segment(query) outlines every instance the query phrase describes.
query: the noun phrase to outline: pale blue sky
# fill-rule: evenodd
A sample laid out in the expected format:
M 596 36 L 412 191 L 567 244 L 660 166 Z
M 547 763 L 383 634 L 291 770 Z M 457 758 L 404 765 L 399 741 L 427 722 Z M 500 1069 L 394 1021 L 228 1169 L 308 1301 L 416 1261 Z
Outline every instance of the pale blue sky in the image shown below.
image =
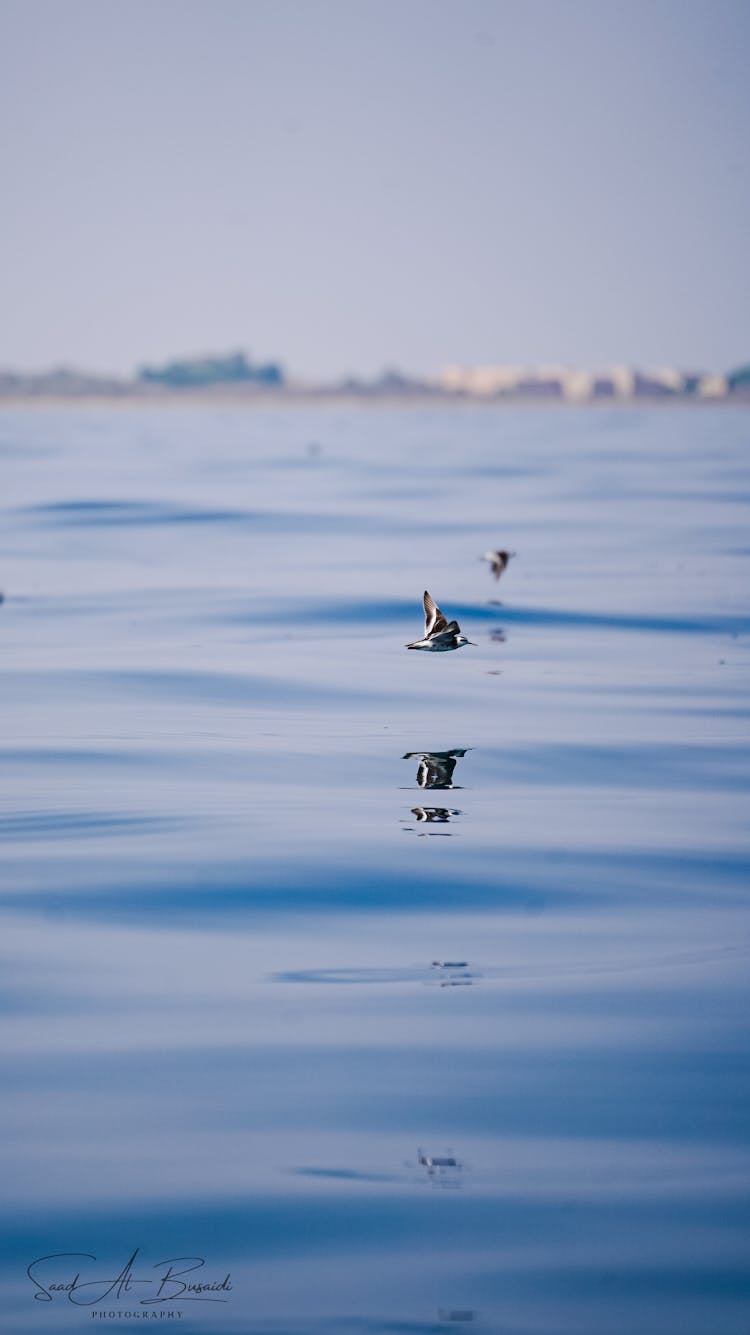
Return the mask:
M 735 0 L 0 0 L 0 125 L 3 185 L 0 366 L 35 367 L 62 362 L 117 373 L 176 354 L 242 347 L 309 377 L 378 372 L 387 363 L 422 373 L 449 363 L 554 362 L 601 366 L 616 362 L 722 369 L 750 358 L 750 173 L 750 2 Z

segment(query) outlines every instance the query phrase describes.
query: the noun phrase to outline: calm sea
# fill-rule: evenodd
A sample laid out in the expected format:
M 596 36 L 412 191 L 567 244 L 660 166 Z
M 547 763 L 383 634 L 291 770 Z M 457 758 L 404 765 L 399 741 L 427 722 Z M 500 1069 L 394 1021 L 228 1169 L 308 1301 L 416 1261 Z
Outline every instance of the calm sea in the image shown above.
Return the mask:
M 468 1335 L 747 1335 L 749 1287 L 748 1019 L 750 412 L 733 409 L 361 409 L 331 407 L 6 410 L 0 415 L 0 589 L 2 1076 L 0 1327 L 14 1333 L 164 1327 L 212 1335 Z M 421 634 L 424 588 L 477 644 L 443 656 L 408 653 L 403 645 Z M 496 546 L 517 552 L 498 584 L 478 556 Z

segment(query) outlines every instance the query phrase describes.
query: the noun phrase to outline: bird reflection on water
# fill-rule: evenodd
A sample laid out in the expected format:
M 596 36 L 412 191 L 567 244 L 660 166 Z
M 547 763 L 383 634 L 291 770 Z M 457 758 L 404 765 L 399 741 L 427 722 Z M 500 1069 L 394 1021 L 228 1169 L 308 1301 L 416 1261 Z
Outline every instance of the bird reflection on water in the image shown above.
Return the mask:
M 468 961 L 453 961 L 433 960 L 431 968 L 441 988 L 449 987 L 472 986 L 474 976 L 470 971 Z
M 442 807 L 432 807 L 416 806 L 410 810 L 418 825 L 428 824 L 441 826 L 447 824 L 455 817 L 461 815 L 460 810 Z M 435 837 L 451 837 L 452 831 L 436 830 L 417 831 L 419 838 L 428 835 Z M 404 831 L 413 831 L 415 827 L 413 825 L 404 823 Z
M 468 748 L 455 748 L 450 750 L 430 752 L 408 752 L 401 758 L 408 759 L 419 758 L 419 763 L 416 777 L 419 787 L 430 790 L 443 790 L 456 788 L 452 781 L 457 759 L 466 755 Z M 420 806 L 412 807 L 411 812 L 418 824 L 444 825 L 461 814 L 460 810 L 438 806 Z M 433 836 L 439 833 L 444 837 L 450 837 L 451 831 L 429 831 Z M 406 825 L 406 830 L 412 830 L 414 826 Z M 425 835 L 428 831 L 420 831 L 419 835 Z
M 418 823 L 448 823 L 452 817 L 457 816 L 461 814 L 459 810 L 440 807 L 414 807 L 411 811 L 415 816 Z
M 450 789 L 456 786 L 452 781 L 457 759 L 465 756 L 470 748 L 455 748 L 451 750 L 428 752 L 408 752 L 401 758 L 408 759 L 418 758 L 420 762 L 417 771 L 416 779 L 419 786 L 428 789 Z
M 429 1155 L 424 1153 L 420 1147 L 417 1152 L 418 1164 L 426 1170 L 426 1175 L 431 1181 L 433 1186 L 445 1188 L 450 1187 L 456 1188 L 460 1186 L 460 1175 L 464 1164 L 449 1152 L 443 1155 Z

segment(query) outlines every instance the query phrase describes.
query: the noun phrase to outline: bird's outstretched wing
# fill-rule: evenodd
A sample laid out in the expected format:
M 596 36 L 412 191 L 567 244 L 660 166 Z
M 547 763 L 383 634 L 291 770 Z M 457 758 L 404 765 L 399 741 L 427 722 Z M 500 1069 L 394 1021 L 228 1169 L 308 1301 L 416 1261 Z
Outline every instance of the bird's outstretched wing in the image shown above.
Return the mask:
M 446 619 L 429 593 L 425 590 L 423 598 L 425 617 L 425 636 L 428 638 L 434 634 L 438 634 L 446 629 L 448 625 Z

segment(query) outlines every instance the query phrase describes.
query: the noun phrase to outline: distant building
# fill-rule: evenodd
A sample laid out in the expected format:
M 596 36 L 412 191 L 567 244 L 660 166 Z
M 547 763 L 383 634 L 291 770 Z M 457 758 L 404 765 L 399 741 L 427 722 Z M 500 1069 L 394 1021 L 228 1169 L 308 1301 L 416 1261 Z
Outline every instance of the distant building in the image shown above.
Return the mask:
M 634 376 L 633 393 L 634 397 L 651 397 L 660 398 L 672 396 L 682 391 L 685 386 L 685 377 L 680 373 L 668 368 L 645 373 L 636 370 Z
M 537 399 L 561 399 L 564 394 L 563 384 L 561 378 L 555 374 L 540 372 L 539 373 L 523 377 L 518 383 L 516 390 L 518 397 Z
M 502 397 L 525 399 L 561 399 L 570 403 L 586 403 L 604 399 L 616 400 L 686 398 L 693 396 L 719 399 L 733 391 L 733 376 L 738 391 L 750 397 L 750 367 L 742 369 L 728 377 L 684 372 L 672 367 L 665 367 L 644 371 L 621 365 L 599 372 L 554 365 L 531 368 L 487 365 L 473 368 L 450 366 L 443 369 L 432 384 L 443 392 L 481 398 Z
M 593 376 L 590 397 L 591 400 L 605 399 L 613 399 L 616 395 L 616 387 L 612 378 L 605 376 Z
M 632 397 L 634 391 L 635 379 L 635 375 L 632 369 L 626 366 L 617 366 L 612 368 L 610 373 L 613 386 L 615 397 L 625 399 Z
M 437 379 L 438 386 L 448 392 L 482 396 L 491 396 L 515 391 L 520 380 L 524 373 L 522 369 L 517 367 L 485 366 L 474 368 L 466 368 L 459 366 L 448 366 L 440 372 Z
M 571 402 L 585 402 L 593 398 L 594 380 L 593 374 L 585 371 L 564 371 L 561 378 L 562 389 L 565 399 Z

